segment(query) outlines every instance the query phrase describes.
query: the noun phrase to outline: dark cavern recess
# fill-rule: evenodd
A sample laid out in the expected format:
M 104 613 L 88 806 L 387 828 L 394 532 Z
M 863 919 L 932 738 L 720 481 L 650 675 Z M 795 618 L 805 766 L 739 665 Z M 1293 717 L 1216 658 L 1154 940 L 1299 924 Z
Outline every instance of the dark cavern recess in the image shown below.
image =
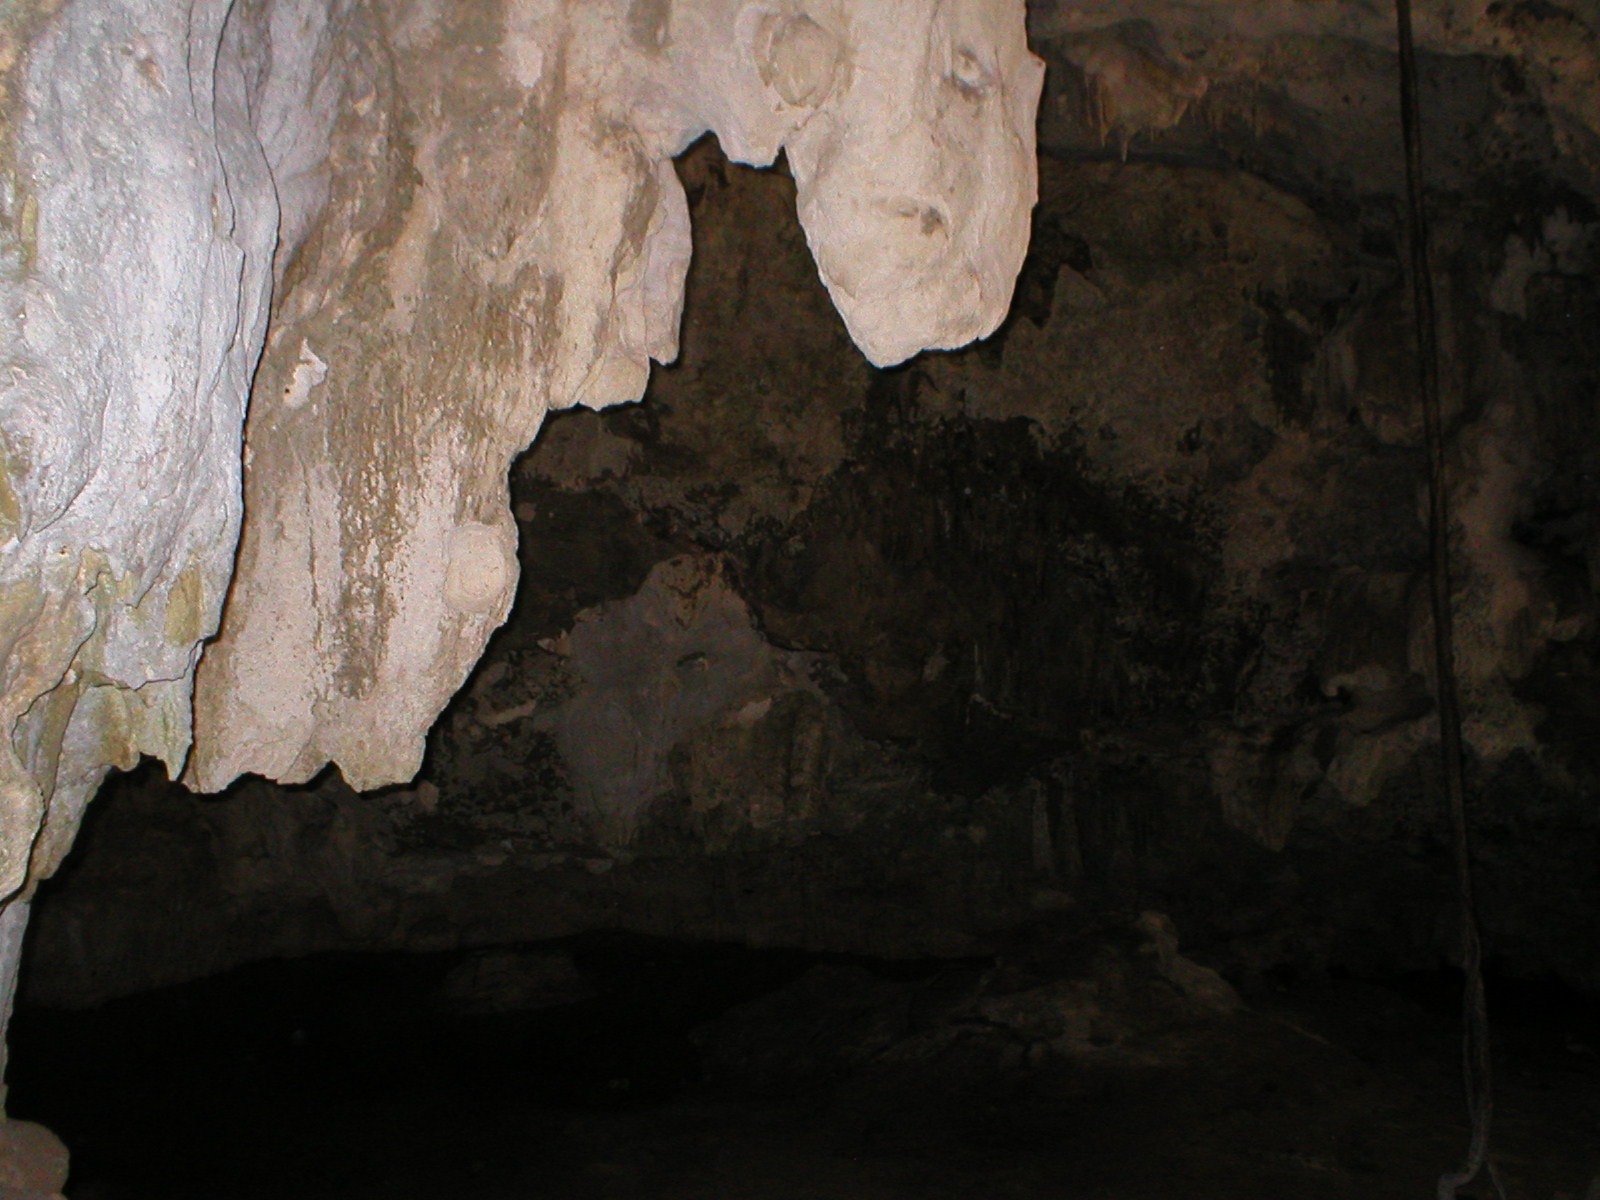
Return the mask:
M 1393 49 L 1339 36 L 1283 35 L 1251 70 L 1184 94 L 1184 54 L 1138 20 L 1104 34 L 1185 99 L 1171 121 L 1111 122 L 1082 36 L 1034 31 L 1050 70 L 1040 117 L 1040 195 L 1010 317 L 987 341 L 879 370 L 863 361 L 816 277 L 787 172 L 732 165 L 709 137 L 677 160 L 695 229 L 680 361 L 655 371 L 642 403 L 554 415 L 510 474 L 522 577 L 512 615 L 434 729 L 416 782 L 359 794 L 331 770 L 301 787 L 244 779 L 217 798 L 190 794 L 149 763 L 106 784 L 65 864 L 35 901 L 11 1037 L 9 1113 L 50 1126 L 73 1151 L 72 1200 L 288 1197 L 1102 1198 L 1423 1196 L 1458 1162 L 1469 1132 L 1459 1084 L 1459 925 L 1432 674 L 1425 486 Z M 1559 124 L 1513 55 L 1421 56 L 1472 855 L 1499 1067 L 1493 1162 L 1509 1197 L 1595 1200 L 1600 1175 L 1600 142 Z M 1528 22 L 1558 5 L 1507 4 Z

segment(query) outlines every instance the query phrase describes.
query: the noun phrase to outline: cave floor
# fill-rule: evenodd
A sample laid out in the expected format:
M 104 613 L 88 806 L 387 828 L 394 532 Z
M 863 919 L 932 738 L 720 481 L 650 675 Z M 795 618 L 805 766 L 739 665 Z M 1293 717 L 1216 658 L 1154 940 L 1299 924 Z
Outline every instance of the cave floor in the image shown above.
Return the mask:
M 1146 1007 L 1070 1051 L 951 997 L 994 973 L 818 966 L 792 956 L 657 956 L 657 970 L 552 1011 L 443 1018 L 426 1009 L 428 969 L 413 963 L 358 960 L 265 964 L 81 1012 L 22 1011 L 14 1027 L 11 1113 L 51 1124 L 75 1151 L 69 1200 L 523 1198 L 678 1200 L 925 1200 L 942 1197 L 1101 1200 L 1264 1197 L 1367 1200 L 1432 1196 L 1438 1172 L 1455 1166 L 1466 1142 L 1453 1021 L 1443 992 L 1327 980 L 1253 993 L 1240 1014 L 1185 1014 L 1166 1003 Z M 1591 1009 L 1522 996 L 1503 1002 L 1497 1029 L 1496 1159 L 1508 1195 L 1519 1200 L 1582 1200 L 1600 1163 L 1600 1034 Z

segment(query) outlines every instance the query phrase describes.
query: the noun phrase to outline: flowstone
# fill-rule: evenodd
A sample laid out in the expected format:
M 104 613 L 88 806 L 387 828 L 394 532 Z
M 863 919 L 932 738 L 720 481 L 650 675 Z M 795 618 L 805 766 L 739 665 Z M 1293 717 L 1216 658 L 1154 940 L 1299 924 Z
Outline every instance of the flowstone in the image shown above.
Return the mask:
M 904 0 L 894 3 L 616 5 L 573 0 L 488 11 L 477 5 L 408 5 L 381 18 L 358 5 L 339 25 L 339 64 L 320 85 L 343 93 L 326 144 L 328 204 L 288 260 L 247 432 L 246 525 L 227 622 L 199 671 L 192 784 L 211 791 L 245 772 L 305 781 L 332 760 L 358 789 L 409 779 L 419 765 L 426 731 L 507 613 L 516 583 L 516 533 L 506 503 L 506 470 L 553 408 L 634 401 L 644 393 L 650 362 L 674 359 L 690 240 L 685 195 L 669 160 L 709 130 L 736 160 L 765 166 L 785 152 L 798 185 L 798 210 L 824 280 L 859 346 L 880 366 L 988 334 L 1006 313 L 1036 193 L 1033 124 L 1043 67 L 1026 49 L 1021 6 Z M 275 163 L 311 138 L 279 128 L 266 147 Z
M 181 768 L 189 748 L 192 673 L 201 642 L 215 630 L 230 573 L 241 513 L 239 453 L 246 397 L 264 331 L 276 219 L 273 184 L 251 122 L 247 31 L 225 21 L 228 4 L 202 3 L 189 7 L 107 2 L 66 4 L 49 21 L 14 8 L 5 21 L 4 158 L 0 194 L 0 352 L 6 367 L 0 405 L 0 693 L 0 899 L 48 875 L 66 852 L 84 806 L 111 765 L 130 766 L 145 753 Z M 14 38 L 33 32 L 22 59 Z

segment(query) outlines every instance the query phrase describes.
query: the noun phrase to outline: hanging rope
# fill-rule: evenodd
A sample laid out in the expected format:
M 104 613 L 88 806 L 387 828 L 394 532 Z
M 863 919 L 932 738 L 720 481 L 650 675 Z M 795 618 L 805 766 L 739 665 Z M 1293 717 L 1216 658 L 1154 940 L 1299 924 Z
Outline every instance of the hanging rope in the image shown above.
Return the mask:
M 1421 190 L 1421 162 L 1415 53 L 1409 0 L 1396 0 L 1399 52 L 1402 126 L 1405 154 L 1408 238 L 1418 354 L 1418 378 L 1428 464 L 1430 591 L 1435 650 L 1436 686 L 1446 803 L 1450 814 L 1458 888 L 1464 980 L 1463 1005 L 1463 1070 L 1471 1134 L 1465 1160 L 1460 1170 L 1440 1176 L 1436 1200 L 1455 1200 L 1459 1191 L 1486 1169 L 1498 1195 L 1505 1196 L 1487 1154 L 1493 1113 L 1489 1032 L 1482 968 L 1482 948 L 1476 921 L 1466 813 L 1460 709 L 1454 658 L 1449 551 L 1449 514 L 1445 485 L 1436 318 L 1425 214 Z

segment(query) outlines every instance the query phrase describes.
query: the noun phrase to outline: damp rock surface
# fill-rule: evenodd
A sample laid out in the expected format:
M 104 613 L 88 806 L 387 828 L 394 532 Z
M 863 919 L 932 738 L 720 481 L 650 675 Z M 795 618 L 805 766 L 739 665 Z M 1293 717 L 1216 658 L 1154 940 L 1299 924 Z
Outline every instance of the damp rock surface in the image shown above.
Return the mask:
M 116 782 L 56 885 L 42 891 L 22 994 L 32 1005 L 81 1006 L 275 957 L 365 950 L 460 956 L 444 994 L 463 1020 L 581 999 L 595 984 L 578 962 L 495 948 L 610 929 L 909 963 L 936 958 L 949 988 L 1041 927 L 1063 937 L 1148 912 L 1147 938 L 1076 971 L 1023 973 L 964 998 L 829 962 L 820 976 L 833 1064 L 916 1055 L 977 1029 L 975 1059 L 921 1077 L 984 1105 L 997 1064 L 1145 1045 L 1137 1015 L 1208 1025 L 1275 982 L 1440 970 L 1460 957 L 1449 825 L 1437 791 L 1421 450 L 1403 250 L 1393 36 L 1370 4 L 1032 4 L 1030 39 L 1053 66 L 1043 95 L 1018 4 L 405 4 L 286 0 L 154 15 L 130 0 L 15 5 L 1 20 L 6 391 L 2 482 L 4 888 L 53 871 L 105 766 L 150 754 L 205 788 L 257 771 L 217 803 L 187 797 L 152 767 Z M 1418 22 L 1430 234 L 1435 255 L 1473 859 L 1490 964 L 1508 977 L 1600 990 L 1595 733 L 1600 228 L 1593 12 L 1572 4 L 1434 6 Z M 1355 1136 L 1249 1142 L 1277 1102 L 1218 1093 L 1205 1073 L 1248 1049 L 1219 1032 L 1132 1119 L 1209 1130 L 1251 1152 L 1186 1168 L 1205 1182 L 1315 1171 L 1335 1194 L 1376 1162 L 1425 1191 L 1428 1176 Z M 848 1137 L 780 1107 L 814 1153 L 778 1161 L 856 1196 L 904 1186 L 904 1158 L 827 1172 Z M 669 1187 L 647 1158 L 612 1151 L 606 1131 L 576 1190 Z M 1118 1155 L 1149 1166 L 1151 1188 L 1171 1164 L 1130 1132 L 1077 1160 L 1081 1178 L 1114 1191 Z M 189 690 L 197 648 L 217 630 L 243 488 L 246 519 L 231 607 Z M 0 995 L 10 995 L 25 908 L 1 913 Z M 1558 1145 L 1540 1189 L 1578 1193 L 1585 1183 Z M 1043 1126 L 1093 1126 L 1094 1112 L 1048 1102 Z M 1288 1050 L 1297 1074 L 1367 1084 Z M 630 1089 L 607 1061 L 586 1086 Z

